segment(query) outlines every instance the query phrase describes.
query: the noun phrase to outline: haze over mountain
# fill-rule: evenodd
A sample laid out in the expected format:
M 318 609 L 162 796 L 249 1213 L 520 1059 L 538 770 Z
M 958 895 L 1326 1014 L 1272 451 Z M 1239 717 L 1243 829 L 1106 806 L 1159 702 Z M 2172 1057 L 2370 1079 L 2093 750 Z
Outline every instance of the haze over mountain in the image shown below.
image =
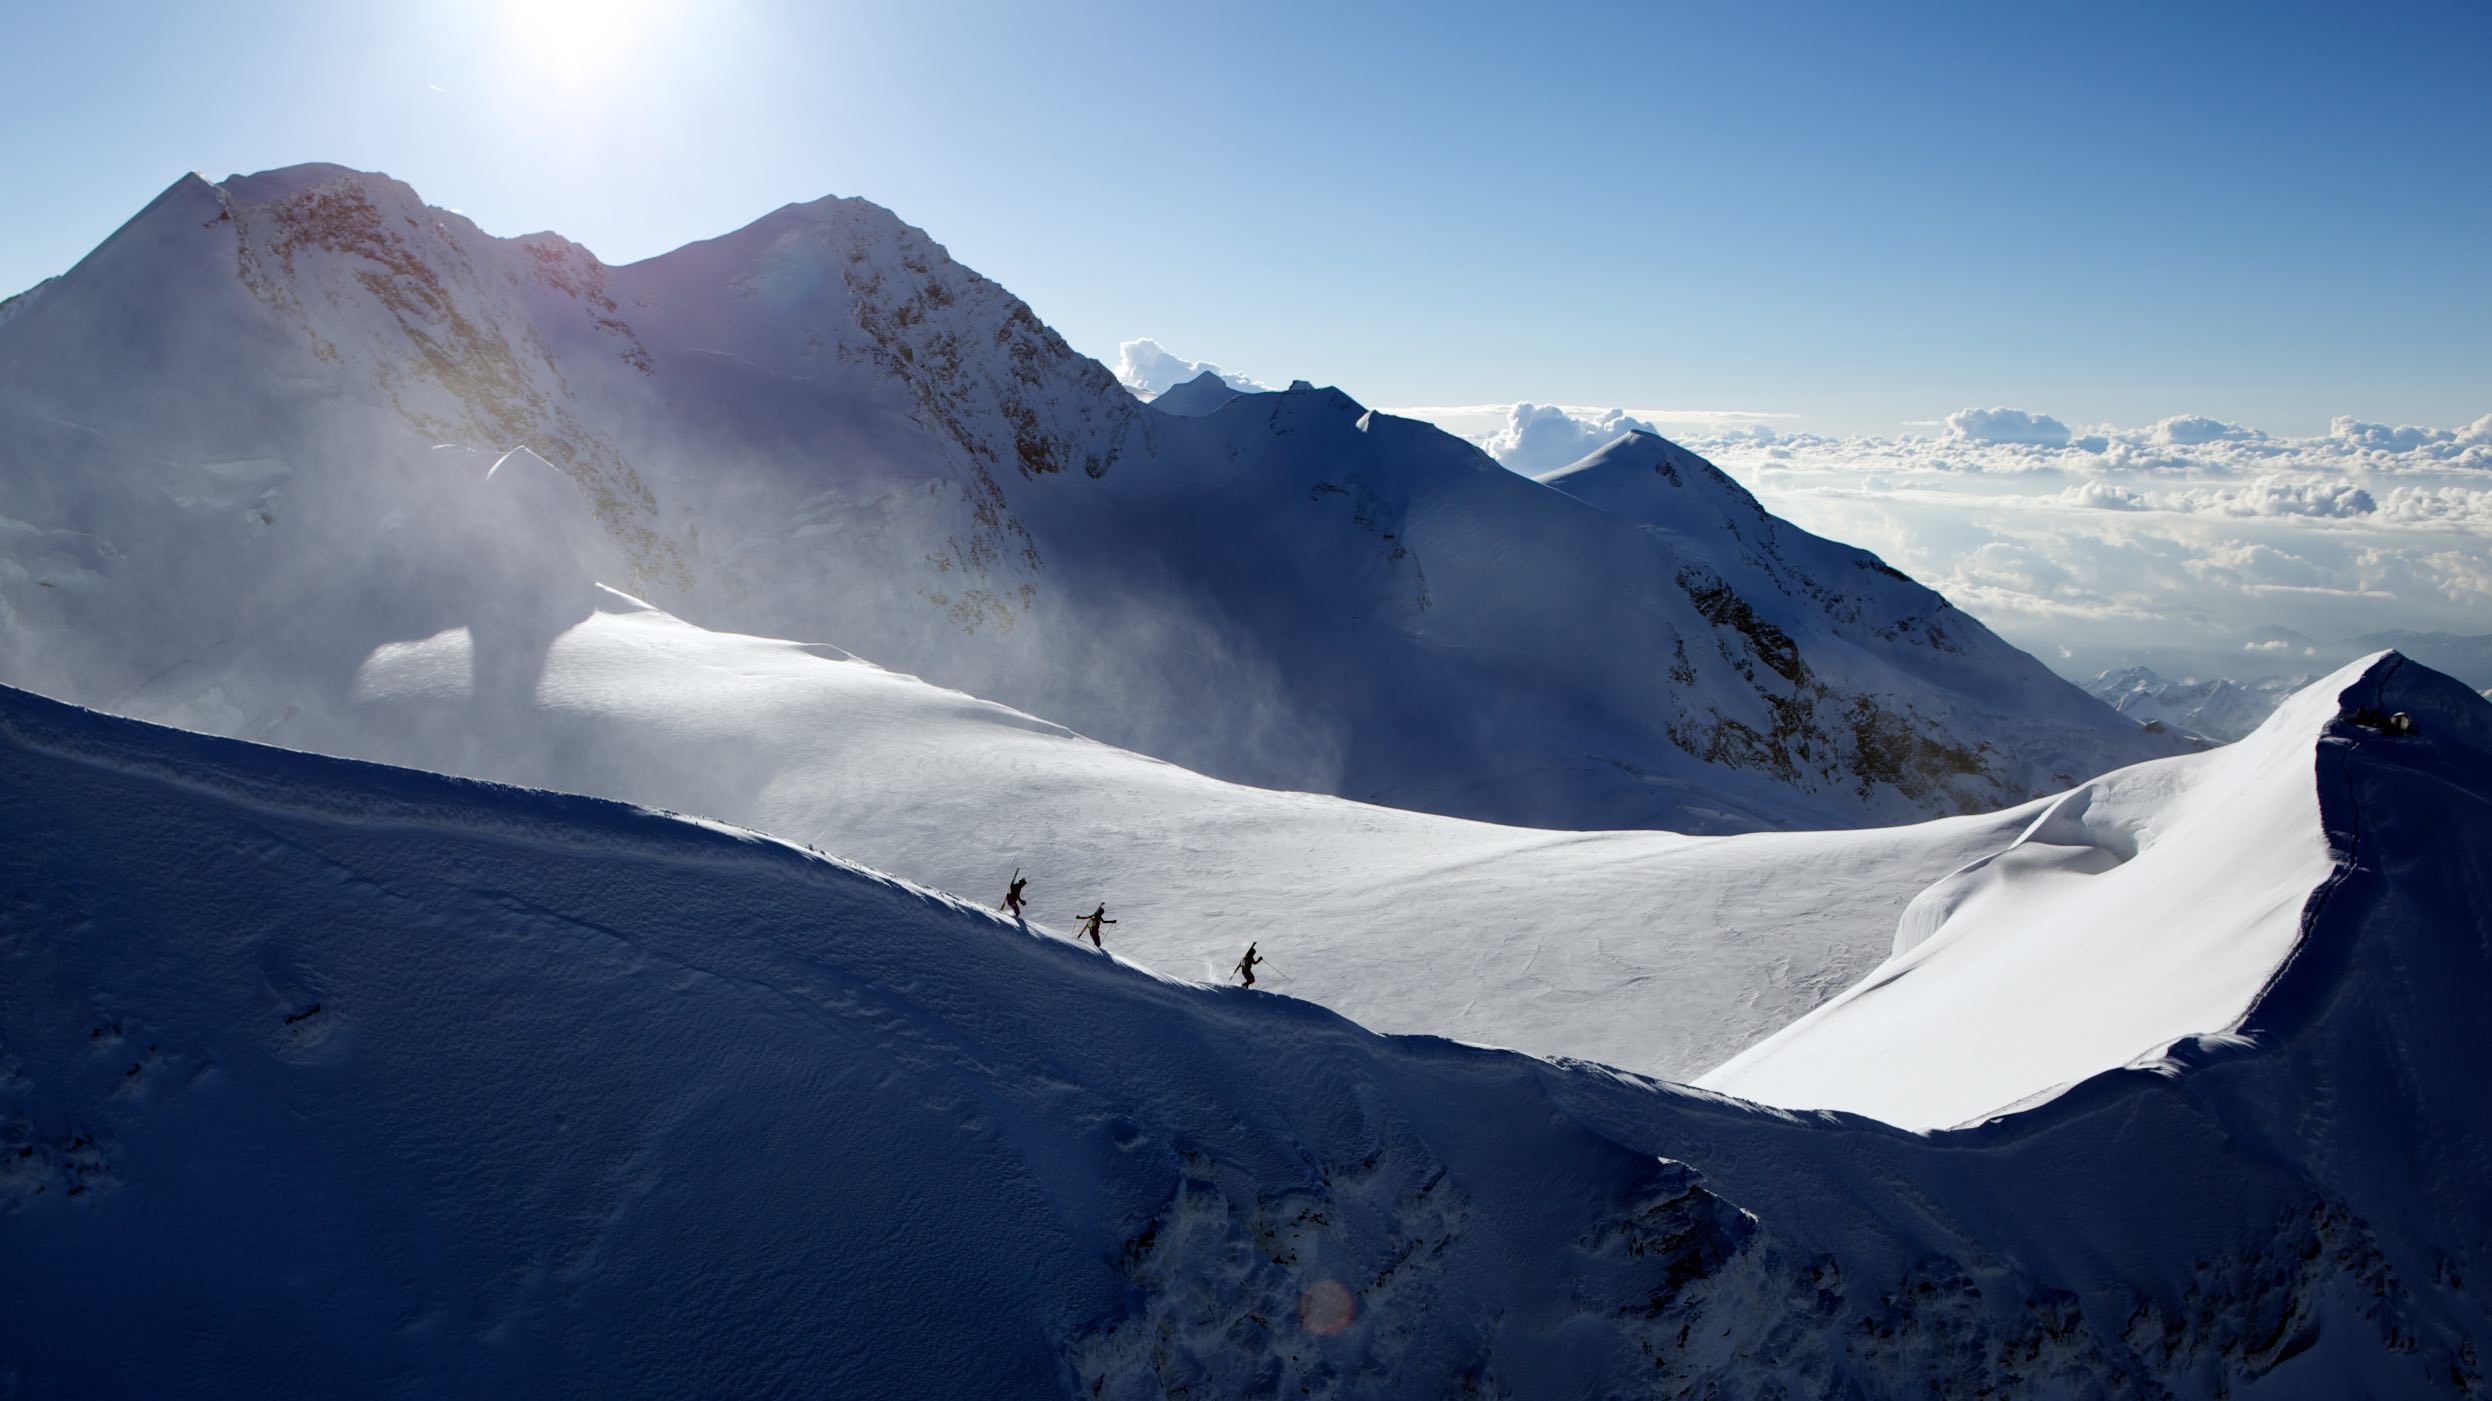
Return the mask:
M 1657 438 L 1612 445 L 1618 499 L 1606 505 L 1516 478 L 1458 439 L 1315 388 L 1243 396 L 1193 418 L 1146 408 L 1007 294 L 874 205 L 843 199 L 785 208 L 733 234 L 620 269 L 553 235 L 494 240 L 386 178 L 312 165 L 214 184 L 186 177 L 76 268 L 0 309 L 0 428 L 17 454 L 0 675 L 60 696 L 228 733 L 281 739 L 351 729 L 352 679 L 377 648 L 467 630 L 483 688 L 525 695 L 550 641 L 586 614 L 576 576 L 618 584 L 706 627 L 822 641 L 1219 777 L 1528 825 L 1713 830 L 1854 825 L 1999 806 L 2165 750 L 1880 561 L 1775 523 L 1718 472 L 1679 472 Z M 481 473 L 522 446 L 577 492 L 478 493 Z M 528 558 L 556 541 L 571 559 L 549 591 Z M 1622 484 L 1648 458 L 1649 493 Z

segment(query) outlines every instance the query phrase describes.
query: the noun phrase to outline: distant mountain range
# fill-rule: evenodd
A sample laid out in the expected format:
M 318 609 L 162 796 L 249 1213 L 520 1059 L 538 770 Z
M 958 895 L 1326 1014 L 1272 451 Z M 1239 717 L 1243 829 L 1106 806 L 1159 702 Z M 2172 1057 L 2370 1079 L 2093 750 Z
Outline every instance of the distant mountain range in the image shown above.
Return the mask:
M 2257 728 L 2280 702 L 2309 679 L 2264 678 L 2245 682 L 2225 678 L 2172 680 L 2143 665 L 2102 672 L 2085 689 L 2121 713 L 2143 723 L 2157 724 L 2219 742 L 2238 740 Z
M 2136 665 L 2102 671 L 2085 689 L 2126 716 L 2220 742 L 2236 741 L 2258 727 L 2282 700 L 2311 681 L 2307 674 L 2237 680 L 2229 677 L 2170 679 L 2148 666 Z M 2364 635 L 2326 648 L 2295 633 L 2294 647 L 2309 654 L 2353 657 L 2392 649 L 2465 682 L 2482 694 L 2492 695 L 2492 636 L 2391 631 Z

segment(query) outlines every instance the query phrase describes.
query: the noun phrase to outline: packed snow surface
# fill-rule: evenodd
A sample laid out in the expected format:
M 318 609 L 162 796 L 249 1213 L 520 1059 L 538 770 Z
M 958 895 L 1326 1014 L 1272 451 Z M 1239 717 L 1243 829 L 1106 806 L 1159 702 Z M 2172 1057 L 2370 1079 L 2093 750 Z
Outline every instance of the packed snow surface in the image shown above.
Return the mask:
M 2344 701 L 2412 713 L 2413 735 L 2364 730 L 2316 703 L 2300 766 L 2335 867 L 2304 908 L 2299 941 L 2231 1037 L 2185 1042 L 2151 1072 L 2117 1070 L 1982 1128 L 1922 1136 L 1857 1118 L 1775 1112 L 1586 1065 L 1372 1034 L 1304 1000 L 1166 979 L 945 897 L 741 828 L 183 734 L 0 691 L 0 793 L 20 812 L 0 859 L 0 1376 L 24 1394 L 1099 1395 L 2318 1396 L 2479 1392 L 2492 1321 L 2473 1285 L 2492 1264 L 2492 1211 L 2480 1190 L 2492 1059 L 2479 1025 L 2492 959 L 2492 706 L 2392 657 L 2351 680 Z

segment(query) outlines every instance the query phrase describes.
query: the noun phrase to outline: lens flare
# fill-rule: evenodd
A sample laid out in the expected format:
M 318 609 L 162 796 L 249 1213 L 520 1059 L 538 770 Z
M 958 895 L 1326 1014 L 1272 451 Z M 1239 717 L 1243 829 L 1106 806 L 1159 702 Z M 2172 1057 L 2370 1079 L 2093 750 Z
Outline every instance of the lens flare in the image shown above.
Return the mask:
M 1307 1331 L 1321 1337 L 1333 1336 L 1343 1331 L 1356 1319 L 1358 1311 L 1356 1297 L 1338 1281 L 1326 1279 L 1311 1286 L 1302 1293 L 1298 1306 L 1299 1322 Z

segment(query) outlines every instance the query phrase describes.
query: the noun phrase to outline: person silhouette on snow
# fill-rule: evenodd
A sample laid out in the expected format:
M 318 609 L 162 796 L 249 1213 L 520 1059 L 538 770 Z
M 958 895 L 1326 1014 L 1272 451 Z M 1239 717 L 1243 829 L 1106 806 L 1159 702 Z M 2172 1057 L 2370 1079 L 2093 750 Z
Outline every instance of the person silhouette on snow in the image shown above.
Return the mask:
M 1243 978 L 1243 986 L 1250 989 L 1255 983 L 1254 968 L 1264 961 L 1257 953 L 1255 943 L 1250 942 L 1249 948 L 1234 970 Z
M 1102 902 L 1091 914 L 1083 918 L 1078 931 L 1089 936 L 1096 947 L 1103 950 L 1100 929 L 1103 924 L 1112 925 L 1118 923 L 1118 920 L 1104 918 L 1104 903 Z
M 1028 880 L 1022 876 L 1017 869 L 1010 883 L 1008 891 L 1000 907 L 1010 912 L 1016 920 L 1025 918 L 1023 892 Z

